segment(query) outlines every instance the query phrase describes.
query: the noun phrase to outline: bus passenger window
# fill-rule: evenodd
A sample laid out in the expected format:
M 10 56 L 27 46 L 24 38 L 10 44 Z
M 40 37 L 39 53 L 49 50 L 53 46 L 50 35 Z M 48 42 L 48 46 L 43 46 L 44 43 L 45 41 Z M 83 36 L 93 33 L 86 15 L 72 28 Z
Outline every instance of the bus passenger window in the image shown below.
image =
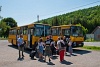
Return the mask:
M 57 34 L 56 29 L 52 29 L 52 35 L 56 35 Z

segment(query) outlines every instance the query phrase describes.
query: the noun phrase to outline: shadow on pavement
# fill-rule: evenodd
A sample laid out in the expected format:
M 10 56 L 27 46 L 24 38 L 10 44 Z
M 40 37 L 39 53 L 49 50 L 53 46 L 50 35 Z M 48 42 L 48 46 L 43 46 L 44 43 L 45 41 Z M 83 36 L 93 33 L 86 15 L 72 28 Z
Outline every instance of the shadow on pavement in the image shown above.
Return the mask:
M 59 63 L 69 65 L 74 64 L 68 61 L 64 60 L 63 60 L 63 61 Z
M 38 59 L 39 62 L 45 63 L 43 59 Z
M 78 56 L 75 54 L 70 54 L 72 55 L 68 54 L 70 55 L 67 54 L 65 55 L 69 57 L 74 56 Z
M 55 64 L 51 62 L 47 62 L 47 65 L 55 65 Z
M 18 50 L 18 47 L 15 45 L 8 45 L 8 46 Z M 31 49 L 25 49 L 24 52 L 30 54 L 31 53 Z
M 58 59 L 58 56 L 56 55 L 51 58 L 53 60 Z
M 25 60 L 23 59 L 25 58 L 19 58 L 16 60 L 21 61 Z
M 84 54 L 91 53 L 91 51 L 78 48 L 74 48 L 73 51 L 72 57 L 73 56 L 77 56 L 77 54 L 83 55 Z M 15 45 L 8 45 L 8 46 L 18 50 L 18 47 Z M 25 49 L 24 52 L 30 54 L 31 53 L 31 49 Z M 58 59 L 58 56 L 54 56 L 53 55 L 52 60 Z M 69 57 L 71 56 L 67 54 L 66 56 L 70 56 Z
M 73 53 L 80 54 L 81 55 L 89 53 L 90 53 L 92 52 L 88 50 L 78 49 L 73 49 Z
M 38 60 L 38 61 L 43 63 L 47 63 L 47 65 L 56 65 L 54 63 L 50 62 L 46 62 L 42 59 Z

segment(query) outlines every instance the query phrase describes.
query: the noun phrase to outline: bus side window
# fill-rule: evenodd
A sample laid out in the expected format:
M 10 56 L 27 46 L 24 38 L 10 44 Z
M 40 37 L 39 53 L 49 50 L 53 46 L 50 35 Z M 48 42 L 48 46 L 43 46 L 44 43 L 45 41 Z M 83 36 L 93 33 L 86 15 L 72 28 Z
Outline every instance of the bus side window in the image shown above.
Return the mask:
M 30 31 L 31 36 L 32 35 L 34 34 L 34 30 L 32 28 Z

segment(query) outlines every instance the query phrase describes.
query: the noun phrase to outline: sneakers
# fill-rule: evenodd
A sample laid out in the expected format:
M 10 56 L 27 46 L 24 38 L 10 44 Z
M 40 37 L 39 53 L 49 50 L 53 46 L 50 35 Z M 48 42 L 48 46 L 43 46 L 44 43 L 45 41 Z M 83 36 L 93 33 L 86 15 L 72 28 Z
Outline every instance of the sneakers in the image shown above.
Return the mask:
M 49 57 L 49 62 L 51 62 L 51 59 Z M 45 58 L 43 61 L 46 62 Z

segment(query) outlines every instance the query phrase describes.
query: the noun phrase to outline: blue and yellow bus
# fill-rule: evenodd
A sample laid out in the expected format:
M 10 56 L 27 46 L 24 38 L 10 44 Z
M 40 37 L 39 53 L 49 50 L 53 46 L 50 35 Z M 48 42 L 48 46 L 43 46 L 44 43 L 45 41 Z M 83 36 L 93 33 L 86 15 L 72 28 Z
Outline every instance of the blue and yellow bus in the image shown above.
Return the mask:
M 62 36 L 66 36 L 66 38 L 70 38 L 73 43 L 73 45 L 71 46 L 75 47 L 79 47 L 80 45 L 80 47 L 84 45 L 84 38 L 83 34 L 82 27 L 77 25 L 61 25 L 59 26 L 52 26 L 51 28 L 52 36 L 55 41 L 57 41 L 58 37 L 60 36 L 64 37 Z
M 18 37 L 21 33 L 23 36 L 23 38 L 25 42 L 26 42 L 25 47 L 26 48 L 32 49 L 33 48 L 33 44 L 34 46 L 38 41 L 41 36 L 45 42 L 46 38 L 46 36 L 50 35 L 50 30 L 51 26 L 47 24 L 34 23 L 32 24 L 26 25 L 18 27 L 12 28 L 10 29 L 9 34 L 8 41 L 14 45 L 17 45 L 17 35 Z M 14 30 L 14 31 L 13 32 L 13 30 Z

